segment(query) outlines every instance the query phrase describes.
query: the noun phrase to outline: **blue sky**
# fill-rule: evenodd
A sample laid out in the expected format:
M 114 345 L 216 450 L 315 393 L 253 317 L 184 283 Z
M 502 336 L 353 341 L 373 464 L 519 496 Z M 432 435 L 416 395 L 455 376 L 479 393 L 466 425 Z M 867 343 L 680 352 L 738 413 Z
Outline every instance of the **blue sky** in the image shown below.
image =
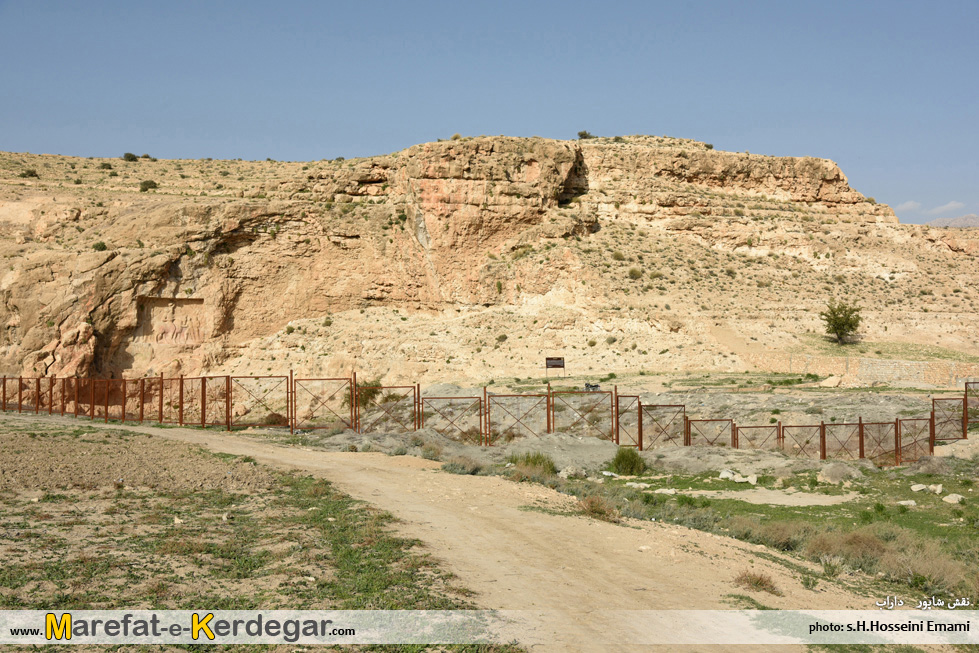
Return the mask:
M 116 157 L 127 151 L 167 158 L 225 158 L 302 160 L 382 154 L 456 133 L 573 138 L 580 129 L 599 135 L 657 134 L 704 140 L 721 149 L 765 154 L 826 157 L 838 162 L 856 189 L 894 207 L 904 223 L 979 212 L 979 39 L 979 2 L 605 2 L 251 2 L 114 2 L 0 1 L 0 150 Z

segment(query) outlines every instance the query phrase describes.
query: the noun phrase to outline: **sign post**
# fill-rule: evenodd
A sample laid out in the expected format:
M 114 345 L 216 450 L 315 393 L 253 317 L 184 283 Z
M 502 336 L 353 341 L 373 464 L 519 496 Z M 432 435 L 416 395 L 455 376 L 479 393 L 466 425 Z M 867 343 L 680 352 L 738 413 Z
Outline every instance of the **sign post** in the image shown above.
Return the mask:
M 545 360 L 546 377 L 550 378 L 548 375 L 550 369 L 560 369 L 565 370 L 564 377 L 566 374 L 565 361 L 563 357 L 546 357 Z

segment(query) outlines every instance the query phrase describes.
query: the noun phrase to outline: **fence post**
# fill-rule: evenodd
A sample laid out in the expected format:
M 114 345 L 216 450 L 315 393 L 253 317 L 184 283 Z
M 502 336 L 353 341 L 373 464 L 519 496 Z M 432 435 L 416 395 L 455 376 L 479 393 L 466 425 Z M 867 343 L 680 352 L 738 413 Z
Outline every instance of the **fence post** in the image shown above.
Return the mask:
M 23 377 L 18 377 L 18 413 L 22 413 L 22 406 L 23 398 L 22 400 L 23 381 Z
M 640 452 L 643 451 L 643 439 L 642 408 L 641 399 L 637 398 L 638 424 L 638 447 Z
M 65 410 L 66 403 L 66 399 L 67 379 L 64 377 L 62 377 L 61 382 L 61 400 L 60 413 L 63 418 Z
M 74 416 L 77 420 L 79 413 L 79 391 L 80 379 L 76 376 L 73 381 L 74 389 Z
M 53 415 L 53 389 L 55 384 L 56 378 L 52 377 L 49 380 L 49 415 Z
M 164 392 L 164 376 L 161 371 L 160 378 L 159 403 L 159 423 L 163 424 L 163 414 Z
M 545 405 L 546 413 L 546 433 L 552 433 L 552 421 L 553 417 L 552 413 L 553 407 L 552 391 L 550 381 L 547 384 L 547 393 Z
M 491 446 L 491 404 L 486 386 L 484 386 L 484 394 L 487 398 L 486 411 L 486 435 L 485 446 Z
M 784 435 L 782 427 L 782 423 L 779 419 L 776 426 L 777 429 L 776 434 L 776 447 L 780 450 L 784 450 Z
M 690 446 L 690 442 L 691 438 L 690 435 L 690 430 L 689 419 L 684 413 L 684 446 Z
M 294 404 L 295 394 L 293 390 L 294 378 L 294 374 L 292 368 L 290 368 L 288 385 L 287 390 L 287 409 L 290 432 L 290 434 L 294 434 L 295 428 L 295 422 L 294 418 L 295 408 Z
M 933 409 L 930 414 L 929 435 L 929 455 L 934 455 L 934 451 L 936 434 L 936 429 L 935 412 Z
M 2 379 L 2 401 L 3 411 L 7 411 L 7 393 L 6 384 L 7 378 L 4 376 Z
M 484 385 L 483 392 L 483 400 L 481 406 L 481 442 L 482 446 L 486 446 L 487 433 L 488 429 L 487 427 L 488 415 L 487 390 Z
M 864 425 L 862 421 L 862 416 L 858 418 L 858 433 L 859 455 L 859 459 L 865 459 L 865 438 Z
M 40 377 L 35 377 L 35 414 L 39 414 L 41 386 L 40 381 Z
M 141 378 L 139 388 L 139 399 L 140 403 L 139 412 L 139 422 L 141 425 L 144 419 L 145 411 L 144 405 L 145 399 L 145 378 Z
M 825 461 L 826 457 L 826 433 L 825 422 L 821 420 L 820 427 L 820 459 Z
M 230 432 L 231 430 L 231 408 L 232 404 L 231 399 L 232 387 L 230 375 L 226 375 L 226 385 L 225 383 L 226 397 L 225 404 L 226 430 Z
M 616 445 L 620 445 L 620 433 L 618 415 L 618 399 L 617 384 L 613 386 L 613 394 L 610 408 L 612 409 L 612 418 L 614 426 L 614 440 Z
M 739 447 L 736 424 L 732 419 L 731 428 L 731 445 L 733 449 L 738 449 Z
M 353 429 L 355 432 L 359 432 L 359 407 L 357 404 L 358 399 L 357 394 L 357 378 L 356 371 L 352 371 L 352 384 L 350 389 L 351 395 L 351 403 L 353 414 Z
M 968 395 L 969 391 L 969 383 L 967 380 L 964 384 L 963 409 L 962 430 L 963 428 L 963 439 L 968 439 L 968 407 L 969 399 Z
M 902 462 L 901 447 L 901 433 L 900 418 L 895 418 L 895 464 L 899 466 Z
M 178 425 L 182 427 L 183 425 L 183 399 L 184 381 L 184 377 L 182 373 L 179 378 L 178 397 Z

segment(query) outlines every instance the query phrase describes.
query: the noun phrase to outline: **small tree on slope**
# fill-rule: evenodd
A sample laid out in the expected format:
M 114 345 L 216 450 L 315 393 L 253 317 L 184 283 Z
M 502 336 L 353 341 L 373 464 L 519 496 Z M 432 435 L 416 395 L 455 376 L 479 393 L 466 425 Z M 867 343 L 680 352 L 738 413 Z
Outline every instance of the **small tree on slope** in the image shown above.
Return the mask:
M 860 308 L 842 301 L 837 302 L 831 301 L 827 304 L 827 309 L 819 314 L 821 319 L 825 322 L 827 333 L 834 336 L 839 344 L 844 344 L 847 339 L 856 333 L 861 321 Z

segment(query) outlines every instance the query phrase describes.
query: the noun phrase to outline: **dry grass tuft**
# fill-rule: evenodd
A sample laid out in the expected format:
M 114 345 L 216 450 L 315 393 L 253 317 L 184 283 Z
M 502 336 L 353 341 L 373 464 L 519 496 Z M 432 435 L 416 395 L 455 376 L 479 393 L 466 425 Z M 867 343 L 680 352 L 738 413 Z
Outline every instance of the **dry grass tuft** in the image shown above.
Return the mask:
M 763 591 L 778 596 L 783 596 L 783 593 L 779 590 L 770 575 L 745 569 L 733 580 L 735 584 L 745 589 L 753 591 Z
M 619 512 L 612 503 L 602 496 L 596 495 L 590 495 L 580 500 L 578 505 L 579 509 L 583 515 L 612 523 L 617 523 L 621 520 Z

